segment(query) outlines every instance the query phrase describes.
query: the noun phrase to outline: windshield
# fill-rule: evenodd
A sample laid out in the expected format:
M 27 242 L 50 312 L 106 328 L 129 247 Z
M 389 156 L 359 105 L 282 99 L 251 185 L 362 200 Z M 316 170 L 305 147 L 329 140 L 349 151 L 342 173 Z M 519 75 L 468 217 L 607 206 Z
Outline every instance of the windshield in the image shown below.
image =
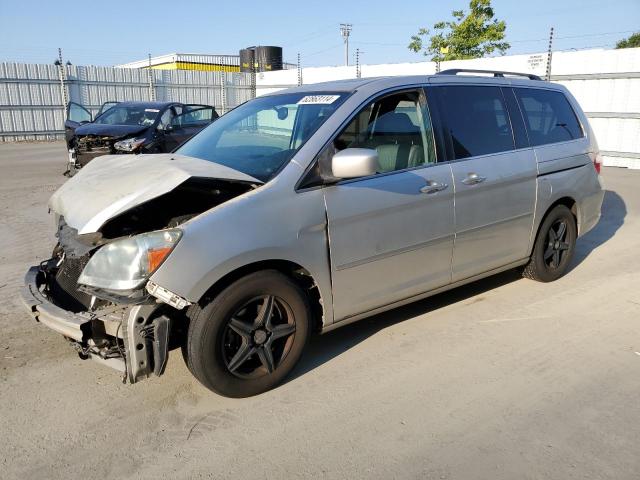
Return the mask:
M 151 126 L 159 114 L 160 110 L 156 108 L 152 108 L 138 105 L 131 106 L 114 105 L 94 120 L 94 124 L 124 125 L 130 125 Z
M 295 154 L 337 108 L 343 102 L 347 95 L 343 93 L 290 93 L 256 98 L 234 109 L 221 117 L 178 149 L 176 153 L 191 156 L 227 166 L 265 182 L 273 177 Z

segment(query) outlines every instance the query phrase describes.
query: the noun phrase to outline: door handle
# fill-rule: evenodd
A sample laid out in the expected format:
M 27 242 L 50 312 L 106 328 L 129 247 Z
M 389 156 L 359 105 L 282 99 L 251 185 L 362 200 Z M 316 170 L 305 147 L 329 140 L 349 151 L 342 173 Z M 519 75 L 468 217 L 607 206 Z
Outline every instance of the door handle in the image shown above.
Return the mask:
M 421 188 L 420 187 L 420 192 L 422 193 L 429 194 L 438 192 L 444 190 L 448 188 L 448 184 L 444 183 L 441 183 L 433 181 L 427 181 L 427 184 Z
M 481 176 L 476 173 L 469 173 L 466 178 L 462 180 L 462 183 L 466 185 L 472 185 L 481 183 L 485 181 L 486 177 Z

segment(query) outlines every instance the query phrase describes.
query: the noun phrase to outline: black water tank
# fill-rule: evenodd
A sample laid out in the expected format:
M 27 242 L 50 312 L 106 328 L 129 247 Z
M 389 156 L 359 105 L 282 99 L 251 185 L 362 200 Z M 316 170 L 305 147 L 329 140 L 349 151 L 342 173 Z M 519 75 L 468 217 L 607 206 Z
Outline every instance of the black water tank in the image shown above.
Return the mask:
M 253 67 L 255 62 L 255 51 L 254 47 L 244 49 L 240 50 L 240 72 L 249 72 L 253 71 Z
M 252 64 L 255 68 L 255 72 L 282 70 L 283 66 L 283 52 L 282 47 L 272 46 L 256 46 L 252 47 L 249 47 L 240 51 L 240 70 L 243 72 L 248 72 L 252 71 Z
M 258 71 L 262 72 L 267 71 L 282 70 L 283 64 L 283 52 L 282 47 L 272 46 L 257 46 L 255 54 L 255 59 L 258 66 Z

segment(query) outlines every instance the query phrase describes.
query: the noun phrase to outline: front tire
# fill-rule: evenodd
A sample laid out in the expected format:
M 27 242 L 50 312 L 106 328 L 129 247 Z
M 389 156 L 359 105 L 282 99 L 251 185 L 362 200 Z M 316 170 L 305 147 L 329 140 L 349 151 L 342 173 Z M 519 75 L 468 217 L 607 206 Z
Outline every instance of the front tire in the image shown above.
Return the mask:
M 565 274 L 574 255 L 577 233 L 577 228 L 575 218 L 569 209 L 563 205 L 558 205 L 548 213 L 539 230 L 534 246 L 533 252 L 529 262 L 523 270 L 523 276 L 537 281 L 546 282 L 554 281 Z
M 236 281 L 202 306 L 192 306 L 188 313 L 190 324 L 184 351 L 189 370 L 205 387 L 224 396 L 240 398 L 262 393 L 278 385 L 291 371 L 299 360 L 310 335 L 311 312 L 306 295 L 299 286 L 288 277 L 274 269 L 251 274 Z

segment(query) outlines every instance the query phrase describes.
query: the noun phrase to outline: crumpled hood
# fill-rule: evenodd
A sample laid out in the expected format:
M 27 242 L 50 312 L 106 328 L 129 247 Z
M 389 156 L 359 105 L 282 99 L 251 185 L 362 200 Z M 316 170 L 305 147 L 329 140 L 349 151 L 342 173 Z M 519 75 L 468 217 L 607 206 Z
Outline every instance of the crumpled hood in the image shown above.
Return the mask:
M 93 135 L 103 137 L 109 137 L 118 138 L 138 134 L 147 130 L 150 126 L 132 125 L 117 125 L 101 124 L 87 123 L 89 124 L 82 125 L 76 128 L 75 133 L 76 136 L 80 136 Z
M 219 164 L 187 156 L 169 153 L 150 155 L 110 155 L 96 158 L 60 187 L 49 200 L 49 208 L 55 213 L 64 217 L 66 224 L 78 230 L 78 234 L 95 233 L 110 219 L 136 206 L 169 192 L 191 177 L 199 177 L 248 182 L 259 184 L 263 182 L 243 173 Z

